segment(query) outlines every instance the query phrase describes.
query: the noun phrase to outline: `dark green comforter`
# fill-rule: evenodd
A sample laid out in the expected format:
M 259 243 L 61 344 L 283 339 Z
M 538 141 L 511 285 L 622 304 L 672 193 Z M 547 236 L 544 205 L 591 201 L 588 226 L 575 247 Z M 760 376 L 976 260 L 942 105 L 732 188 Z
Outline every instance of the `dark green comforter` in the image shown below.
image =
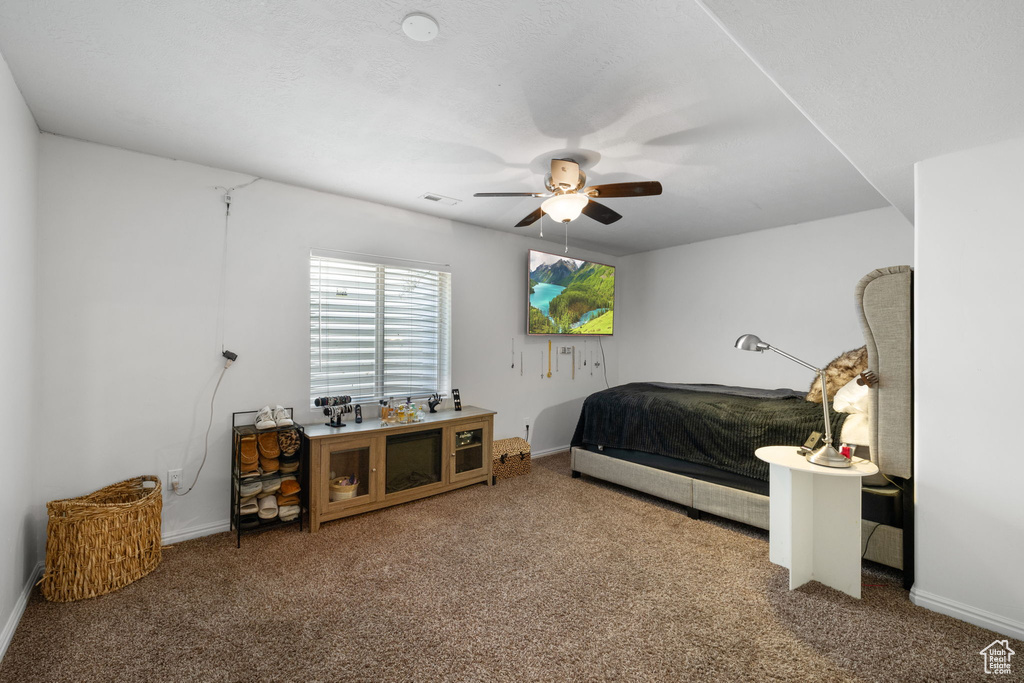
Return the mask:
M 653 453 L 713 467 L 764 481 L 768 481 L 768 464 L 756 458 L 753 453 L 759 447 L 773 445 L 802 445 L 812 431 L 825 432 L 821 404 L 807 402 L 800 393 L 789 390 L 762 390 L 714 385 L 692 385 L 653 383 L 632 383 L 592 394 L 585 400 L 572 442 L 573 446 L 601 446 Z M 846 415 L 830 411 L 835 443 Z

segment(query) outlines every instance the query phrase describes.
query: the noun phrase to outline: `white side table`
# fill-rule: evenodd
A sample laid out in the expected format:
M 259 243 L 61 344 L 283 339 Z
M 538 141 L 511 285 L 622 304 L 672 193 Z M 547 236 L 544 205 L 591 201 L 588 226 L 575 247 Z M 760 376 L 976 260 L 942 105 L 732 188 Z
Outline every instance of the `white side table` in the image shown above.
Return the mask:
M 859 599 L 861 595 L 861 478 L 878 472 L 877 465 L 855 457 L 850 468 L 831 468 L 810 463 L 792 446 L 771 446 L 756 449 L 756 457 L 770 464 L 770 561 L 790 570 L 790 591 L 813 579 Z

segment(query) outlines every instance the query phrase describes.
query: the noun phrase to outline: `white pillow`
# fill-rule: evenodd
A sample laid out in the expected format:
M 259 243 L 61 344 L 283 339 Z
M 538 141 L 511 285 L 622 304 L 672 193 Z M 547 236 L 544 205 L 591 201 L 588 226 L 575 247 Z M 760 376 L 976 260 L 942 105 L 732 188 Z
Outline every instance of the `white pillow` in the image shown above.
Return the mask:
M 856 377 L 840 389 L 836 394 L 833 403 L 834 410 L 838 412 L 851 413 L 861 413 L 865 414 L 868 412 L 869 390 L 868 386 L 858 384 Z

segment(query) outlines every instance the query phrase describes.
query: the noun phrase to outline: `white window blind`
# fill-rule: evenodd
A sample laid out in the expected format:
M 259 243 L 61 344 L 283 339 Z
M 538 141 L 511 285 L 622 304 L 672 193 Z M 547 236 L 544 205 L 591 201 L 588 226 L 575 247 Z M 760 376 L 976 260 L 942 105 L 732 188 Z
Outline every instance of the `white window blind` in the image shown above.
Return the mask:
M 415 265 L 395 265 L 343 260 L 313 251 L 310 258 L 311 384 L 311 407 L 316 397 L 350 395 L 355 403 L 391 397 L 424 397 L 436 392 L 447 393 L 450 387 L 450 346 L 451 294 L 450 273 Z

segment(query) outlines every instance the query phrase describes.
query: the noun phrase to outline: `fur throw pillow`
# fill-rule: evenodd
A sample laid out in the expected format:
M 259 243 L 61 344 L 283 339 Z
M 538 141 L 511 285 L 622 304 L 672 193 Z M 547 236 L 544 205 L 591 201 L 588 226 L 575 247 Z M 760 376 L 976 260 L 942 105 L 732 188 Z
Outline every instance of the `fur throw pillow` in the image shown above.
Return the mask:
M 857 349 L 845 352 L 829 363 L 825 370 L 825 376 L 829 402 L 833 400 L 837 392 L 859 374 L 868 368 L 868 357 L 865 345 Z M 810 402 L 821 403 L 822 401 L 820 381 L 816 375 L 805 399 Z

